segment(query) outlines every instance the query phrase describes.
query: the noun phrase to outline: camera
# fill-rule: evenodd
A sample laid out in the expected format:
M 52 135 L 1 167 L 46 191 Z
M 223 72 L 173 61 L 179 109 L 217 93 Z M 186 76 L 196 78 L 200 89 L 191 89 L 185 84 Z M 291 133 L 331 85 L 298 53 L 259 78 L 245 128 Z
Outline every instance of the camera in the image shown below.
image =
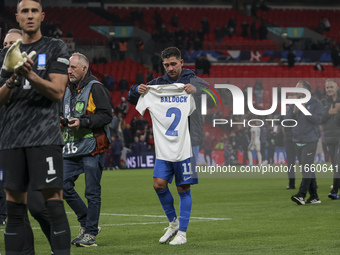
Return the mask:
M 68 121 L 70 120 L 66 118 L 62 118 L 61 117 L 60 122 L 63 127 L 67 127 L 69 123 L 70 124 L 74 124 L 75 123 L 74 119 L 73 121 Z

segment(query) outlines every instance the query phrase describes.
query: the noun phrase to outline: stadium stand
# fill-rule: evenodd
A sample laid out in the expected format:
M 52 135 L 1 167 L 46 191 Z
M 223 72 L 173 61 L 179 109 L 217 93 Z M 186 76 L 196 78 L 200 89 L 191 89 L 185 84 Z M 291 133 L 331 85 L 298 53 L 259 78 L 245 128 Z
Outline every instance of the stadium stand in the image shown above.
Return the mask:
M 290 8 L 282 9 L 278 9 L 274 8 L 269 11 L 264 11 L 258 10 L 257 13 L 258 17 L 262 18 L 272 24 L 283 27 L 306 27 L 312 30 L 316 30 L 320 19 L 324 17 L 328 19 L 331 25 L 331 31 L 324 31 L 323 34 L 327 37 L 336 40 L 339 44 L 340 40 L 339 32 L 340 28 L 340 25 L 338 21 L 338 18 L 340 14 L 340 10 L 332 9 L 288 9 Z
M 250 25 L 254 20 L 257 28 L 259 27 L 261 22 L 250 17 L 232 8 L 204 8 L 200 7 L 182 8 L 167 8 L 152 7 L 148 8 L 141 8 L 144 14 L 144 22 L 135 22 L 136 25 L 150 33 L 153 32 L 155 25 L 154 12 L 158 12 L 161 16 L 166 27 L 169 32 L 174 32 L 175 28 L 170 25 L 170 19 L 175 12 L 178 16 L 180 27 L 187 31 L 191 28 L 195 31 L 201 30 L 201 18 L 206 17 L 210 24 L 210 32 L 204 36 L 204 50 L 213 49 L 227 49 L 242 50 L 246 49 L 251 50 L 259 50 L 263 49 L 274 50 L 281 48 L 278 44 L 269 39 L 263 40 L 253 40 L 250 38 L 241 37 L 241 25 L 244 21 Z M 237 25 L 235 35 L 231 38 L 227 37 L 223 38 L 222 42 L 216 42 L 216 38 L 213 30 L 218 26 L 222 29 L 227 23 L 230 18 L 235 19 Z M 130 14 L 133 9 L 132 7 L 128 8 L 124 7 L 109 7 L 108 11 L 114 14 L 124 21 L 127 22 L 131 20 Z
M 45 19 L 45 24 L 51 23 L 57 25 L 61 25 L 61 29 L 63 33 L 62 37 L 66 37 L 69 30 L 71 30 L 73 35 L 74 39 L 78 45 L 87 45 L 89 44 L 106 45 L 108 41 L 107 37 L 91 29 L 90 26 L 112 26 L 111 22 L 95 14 L 89 10 L 83 7 L 48 7 L 48 6 L 44 8 L 44 12 L 48 14 Z M 13 14 L 13 18 L 16 10 L 13 6 L 12 8 L 7 7 L 6 11 Z

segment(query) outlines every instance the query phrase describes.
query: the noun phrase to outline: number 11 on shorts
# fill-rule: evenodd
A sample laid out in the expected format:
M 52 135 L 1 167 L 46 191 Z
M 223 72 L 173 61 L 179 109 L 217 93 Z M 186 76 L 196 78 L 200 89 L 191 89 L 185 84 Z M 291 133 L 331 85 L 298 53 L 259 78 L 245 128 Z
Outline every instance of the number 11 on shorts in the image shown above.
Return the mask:
M 184 163 L 182 164 L 183 168 L 183 175 L 186 175 L 193 174 L 192 170 L 191 169 L 191 163 Z

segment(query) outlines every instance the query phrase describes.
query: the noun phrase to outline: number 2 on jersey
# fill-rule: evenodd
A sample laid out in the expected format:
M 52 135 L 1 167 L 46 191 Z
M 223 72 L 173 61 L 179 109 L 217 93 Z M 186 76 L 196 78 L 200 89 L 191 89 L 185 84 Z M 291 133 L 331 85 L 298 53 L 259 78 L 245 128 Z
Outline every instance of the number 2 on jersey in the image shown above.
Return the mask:
M 175 130 L 175 129 L 178 125 L 180 121 L 181 117 L 181 113 L 180 109 L 175 107 L 172 107 L 168 109 L 166 113 L 166 117 L 171 117 L 174 113 L 175 117 L 173 121 L 168 129 L 165 133 L 165 135 L 172 136 L 178 136 L 178 130 Z

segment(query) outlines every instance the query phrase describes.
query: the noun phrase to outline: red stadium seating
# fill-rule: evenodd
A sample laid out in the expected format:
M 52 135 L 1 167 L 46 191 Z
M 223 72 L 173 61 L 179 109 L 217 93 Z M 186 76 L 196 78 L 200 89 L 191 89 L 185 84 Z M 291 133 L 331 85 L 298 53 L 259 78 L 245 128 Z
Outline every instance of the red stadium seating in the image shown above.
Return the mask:
M 310 9 L 275 9 L 275 8 L 268 11 L 264 11 L 258 10 L 257 16 L 275 25 L 285 27 L 306 27 L 315 30 L 317 27 L 319 22 L 322 17 L 326 17 L 329 21 L 331 25 L 331 31 L 327 32 L 324 32 L 324 35 L 330 38 L 334 39 L 338 42 L 340 42 L 340 38 L 339 33 L 340 27 L 339 20 L 340 10 L 332 9 L 334 10 Z
M 141 8 L 144 14 L 144 22 L 134 24 L 150 33 L 154 30 L 155 22 L 153 18 L 155 9 L 160 13 L 168 31 L 174 32 L 175 28 L 170 25 L 170 20 L 175 11 L 179 19 L 179 26 L 187 31 L 191 28 L 197 31 L 201 28 L 201 21 L 203 17 L 206 17 L 210 24 L 210 33 L 205 35 L 204 49 L 220 49 L 218 48 L 238 50 L 253 48 L 255 49 L 264 48 L 271 50 L 280 49 L 280 46 L 271 40 L 258 41 L 254 41 L 249 38 L 245 38 L 241 37 L 241 29 L 240 25 L 245 21 L 250 25 L 255 20 L 257 28 L 260 26 L 260 21 L 254 19 L 234 9 L 226 8 L 204 8 L 200 7 L 182 8 L 164 8 L 154 7 L 147 8 Z M 224 39 L 229 43 L 217 43 L 215 37 L 214 30 L 216 26 L 223 28 L 228 22 L 230 18 L 234 18 L 237 22 L 236 35 L 230 39 L 228 38 Z M 127 22 L 130 18 L 130 12 L 133 8 L 126 9 L 125 7 L 117 8 L 119 7 L 109 7 L 108 10 Z
M 95 43 L 96 44 L 107 44 L 107 37 L 91 29 L 90 26 L 112 26 L 111 22 L 104 19 L 85 8 L 81 7 L 45 7 L 44 12 L 46 13 L 45 22 L 46 23 L 60 24 L 63 32 L 63 36 L 61 37 L 66 37 L 67 32 L 71 30 L 74 38 L 78 44 L 86 45 Z M 15 8 L 7 8 L 7 12 L 11 12 L 14 14 L 16 10 Z

